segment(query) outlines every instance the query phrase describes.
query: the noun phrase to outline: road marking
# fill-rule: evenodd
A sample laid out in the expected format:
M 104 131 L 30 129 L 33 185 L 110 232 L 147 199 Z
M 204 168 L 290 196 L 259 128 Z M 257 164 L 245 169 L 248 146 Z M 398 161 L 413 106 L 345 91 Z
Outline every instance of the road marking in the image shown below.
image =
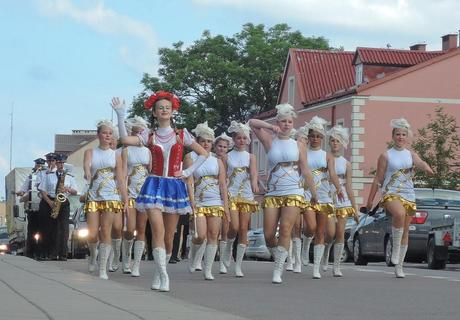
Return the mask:
M 441 276 L 421 276 L 425 278 L 440 279 L 450 279 L 452 278 Z

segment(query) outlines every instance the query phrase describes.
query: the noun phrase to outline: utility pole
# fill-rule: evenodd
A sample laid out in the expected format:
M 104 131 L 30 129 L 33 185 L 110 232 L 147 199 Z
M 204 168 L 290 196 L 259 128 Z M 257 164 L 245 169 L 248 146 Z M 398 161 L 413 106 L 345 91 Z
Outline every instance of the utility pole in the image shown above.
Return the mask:
M 14 106 L 14 102 L 12 102 L 11 112 L 10 117 L 11 115 L 10 128 L 10 149 L 9 169 L 11 172 L 12 168 L 12 160 L 13 136 L 13 124 Z

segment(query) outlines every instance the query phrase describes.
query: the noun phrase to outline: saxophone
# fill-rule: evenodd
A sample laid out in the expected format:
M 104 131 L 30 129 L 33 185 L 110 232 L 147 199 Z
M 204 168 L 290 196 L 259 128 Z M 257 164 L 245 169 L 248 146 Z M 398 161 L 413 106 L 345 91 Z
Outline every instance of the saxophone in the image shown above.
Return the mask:
M 63 203 L 67 200 L 67 198 L 63 192 L 66 173 L 65 171 L 64 171 L 59 181 L 59 183 L 56 190 L 56 195 L 50 217 L 54 219 L 58 217 L 61 205 Z

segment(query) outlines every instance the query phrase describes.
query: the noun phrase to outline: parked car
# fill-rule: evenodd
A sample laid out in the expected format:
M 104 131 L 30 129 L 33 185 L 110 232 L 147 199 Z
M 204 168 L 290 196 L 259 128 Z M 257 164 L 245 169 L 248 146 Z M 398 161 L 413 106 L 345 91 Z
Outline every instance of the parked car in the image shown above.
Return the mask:
M 70 219 L 69 224 L 69 235 L 68 246 L 69 254 L 68 254 L 70 258 L 85 258 L 89 251 L 87 245 L 88 230 L 86 216 L 83 210 L 84 205 L 82 205 L 76 209 Z
M 5 226 L 1 226 L 0 229 L 0 254 L 10 253 L 9 234 L 8 236 L 7 227 Z
M 455 217 L 460 217 L 460 212 L 458 207 L 460 204 L 460 192 L 451 190 L 416 188 L 415 191 L 416 197 L 417 211 L 413 217 L 409 229 L 409 245 L 406 257 L 407 261 L 420 262 L 427 260 L 429 237 L 432 228 L 443 224 L 443 220 Z M 391 216 L 387 214 L 383 208 L 376 207 L 362 219 L 348 241 L 349 248 L 353 248 L 353 256 L 355 264 L 360 265 L 365 265 L 370 261 L 385 261 L 389 267 L 392 265 L 390 260 L 392 248 L 391 233 L 391 227 L 392 223 Z

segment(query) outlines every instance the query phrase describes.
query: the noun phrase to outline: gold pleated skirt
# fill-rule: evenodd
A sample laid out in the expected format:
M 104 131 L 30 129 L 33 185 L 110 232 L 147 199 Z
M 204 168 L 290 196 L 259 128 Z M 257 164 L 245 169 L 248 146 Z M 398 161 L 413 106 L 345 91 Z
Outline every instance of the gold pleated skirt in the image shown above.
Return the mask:
M 119 214 L 117 213 L 122 213 L 124 208 L 122 202 L 120 201 L 111 200 L 108 200 L 104 201 L 88 201 L 85 203 L 84 210 L 85 213 L 97 213 L 109 212 Z
M 330 203 L 324 203 L 320 204 L 313 204 L 315 205 L 310 204 L 310 205 L 305 207 L 305 211 L 308 210 L 312 210 L 319 214 L 323 214 L 328 216 L 329 217 L 335 217 L 336 213 L 335 212 L 335 206 Z
M 271 208 L 292 207 L 298 207 L 302 210 L 304 209 L 306 205 L 306 201 L 304 197 L 299 195 L 288 195 L 284 196 L 266 196 L 264 199 L 263 207 L 266 208 Z
M 225 213 L 223 206 L 211 206 L 207 207 L 197 207 L 195 211 L 195 215 L 198 217 L 224 217 Z
M 229 200 L 229 210 L 232 211 L 237 211 L 240 213 L 255 213 L 259 211 L 259 203 L 255 201 L 248 200 L 240 197 L 230 197 Z
M 398 195 L 392 194 L 388 194 L 383 197 L 383 198 L 380 203 L 380 204 L 383 208 L 389 202 L 394 201 L 396 200 L 401 202 L 406 211 L 406 215 L 408 216 L 412 216 L 415 214 L 416 210 L 416 203 L 407 200 Z
M 135 203 L 136 203 L 134 198 L 129 198 L 128 203 L 128 208 L 136 209 L 135 208 Z
M 352 207 L 345 207 L 343 208 L 336 208 L 336 216 L 340 218 L 344 218 L 353 217 L 355 214 L 355 209 Z

